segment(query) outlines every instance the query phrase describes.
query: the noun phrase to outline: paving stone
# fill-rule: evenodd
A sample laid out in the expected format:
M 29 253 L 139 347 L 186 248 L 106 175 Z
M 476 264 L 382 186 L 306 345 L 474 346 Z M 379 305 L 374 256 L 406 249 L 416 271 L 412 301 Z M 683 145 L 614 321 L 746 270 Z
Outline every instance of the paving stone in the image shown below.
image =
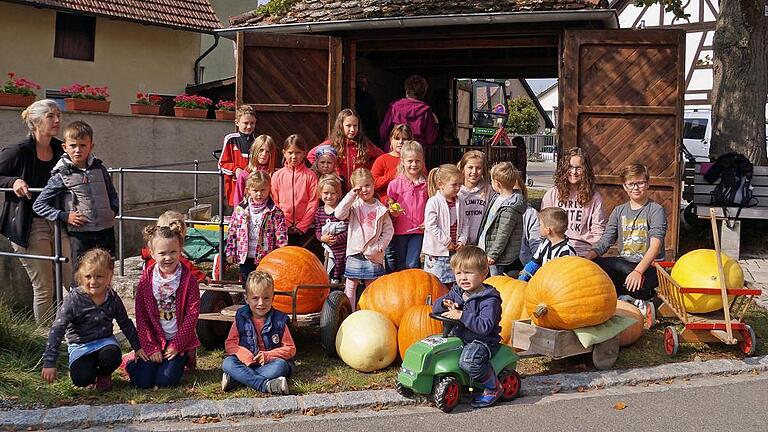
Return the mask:
M 189 400 L 181 403 L 180 411 L 182 419 L 196 419 L 204 416 L 213 417 L 219 417 L 219 406 L 214 400 Z
M 166 403 L 162 404 L 143 404 L 139 405 L 139 411 L 138 420 L 143 422 L 146 421 L 152 421 L 175 420 L 181 418 L 180 404 L 176 403 Z
M 132 422 L 138 417 L 139 411 L 136 405 L 126 404 L 117 404 L 113 405 L 108 405 L 92 406 L 89 412 L 88 419 L 90 426 L 107 425 Z
M 251 398 L 235 398 L 233 399 L 227 399 L 218 401 L 218 412 L 223 417 L 253 416 L 257 405 L 257 401 Z
M 388 389 L 384 390 L 375 391 L 377 398 L 381 404 L 389 406 L 396 406 L 417 405 L 426 402 L 426 398 L 419 395 L 415 395 L 411 398 L 407 398 L 401 395 L 392 389 Z
M 9 411 L 0 411 L 0 429 L 38 429 L 42 423 L 42 419 L 44 410 L 13 410 Z
M 278 397 L 272 397 L 259 399 L 257 403 L 255 414 L 267 415 L 276 414 L 285 414 L 299 411 L 298 396 L 280 396 Z
M 311 394 L 305 395 L 300 398 L 301 405 L 300 406 L 302 412 L 305 412 L 311 409 L 320 412 L 338 408 L 339 404 L 336 398 L 331 394 L 323 393 L 325 394 Z
M 377 404 L 378 400 L 375 393 L 371 391 L 349 391 L 347 392 L 340 392 L 335 395 L 339 403 L 339 405 L 342 409 L 347 410 L 358 409 L 368 407 Z
M 78 427 L 87 425 L 88 415 L 91 407 L 87 405 L 77 405 L 75 406 L 67 406 L 54 408 L 46 410 L 43 416 L 42 427 L 45 429 L 55 428 Z

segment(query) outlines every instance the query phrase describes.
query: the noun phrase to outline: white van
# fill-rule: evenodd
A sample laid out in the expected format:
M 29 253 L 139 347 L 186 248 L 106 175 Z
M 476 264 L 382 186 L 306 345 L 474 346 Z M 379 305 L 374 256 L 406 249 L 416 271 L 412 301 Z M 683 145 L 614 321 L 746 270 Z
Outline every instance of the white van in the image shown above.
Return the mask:
M 710 142 L 712 133 L 711 112 L 707 110 L 684 111 L 684 120 L 683 143 L 686 150 L 694 157 L 697 162 L 709 162 L 710 146 Z

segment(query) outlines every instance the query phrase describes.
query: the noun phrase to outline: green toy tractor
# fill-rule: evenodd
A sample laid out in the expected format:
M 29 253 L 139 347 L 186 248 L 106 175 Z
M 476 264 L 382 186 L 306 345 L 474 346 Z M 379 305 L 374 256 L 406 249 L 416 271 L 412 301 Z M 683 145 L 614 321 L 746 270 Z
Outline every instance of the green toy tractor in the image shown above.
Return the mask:
M 462 394 L 474 388 L 482 392 L 482 387 L 471 379 L 458 365 L 464 343 L 457 337 L 448 335 L 455 325 L 461 325 L 460 321 L 451 319 L 433 313 L 429 316 L 444 323 L 443 334 L 430 336 L 414 344 L 407 349 L 400 371 L 397 376 L 396 390 L 403 396 L 410 397 L 415 394 L 431 395 L 437 407 L 444 412 L 451 412 L 460 402 Z M 515 368 L 519 357 L 509 346 L 502 344 L 491 360 L 494 371 L 497 371 L 502 390 L 501 400 L 510 401 L 518 396 L 521 385 L 521 379 Z

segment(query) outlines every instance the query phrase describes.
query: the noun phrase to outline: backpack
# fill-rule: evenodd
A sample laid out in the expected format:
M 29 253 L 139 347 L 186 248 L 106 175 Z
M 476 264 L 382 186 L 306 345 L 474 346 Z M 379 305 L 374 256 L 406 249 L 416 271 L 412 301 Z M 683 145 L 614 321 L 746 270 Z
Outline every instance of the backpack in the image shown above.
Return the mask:
M 753 196 L 751 183 L 753 175 L 753 165 L 744 155 L 732 152 L 719 156 L 704 177 L 707 182 L 711 184 L 719 181 L 711 192 L 710 205 L 722 206 L 724 216 L 731 221 L 738 218 L 742 209 L 746 207 L 752 207 L 757 205 L 757 199 Z M 728 214 L 727 207 L 738 207 L 736 215 L 731 218 Z

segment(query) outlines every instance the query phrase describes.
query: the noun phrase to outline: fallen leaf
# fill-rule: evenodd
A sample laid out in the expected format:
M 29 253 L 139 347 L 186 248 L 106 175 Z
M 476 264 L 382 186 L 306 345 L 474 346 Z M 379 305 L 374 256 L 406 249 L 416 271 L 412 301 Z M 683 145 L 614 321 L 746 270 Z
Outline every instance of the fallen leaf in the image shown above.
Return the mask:
M 317 414 L 314 408 L 309 408 L 311 409 L 307 409 L 304 413 L 304 415 L 310 416 L 314 416 L 317 415 Z
M 559 387 L 555 387 L 551 390 L 551 394 L 555 394 L 560 392 L 561 388 Z
M 672 384 L 674 383 L 674 379 L 669 379 L 671 380 L 665 380 L 664 383 L 667 384 Z
M 377 411 L 387 410 L 388 408 L 384 405 L 380 403 L 378 403 L 371 407 L 372 410 Z
M 759 375 L 759 372 L 755 369 L 754 368 L 751 372 L 751 374 L 757 376 L 755 375 Z
M 273 420 L 278 420 L 284 418 L 284 414 L 280 413 L 276 413 L 272 415 Z
M 582 393 L 587 391 L 587 389 L 586 389 L 582 386 L 581 386 L 577 388 L 577 392 Z
M 617 402 L 614 406 L 613 408 L 617 410 L 623 410 L 628 406 L 623 402 Z

